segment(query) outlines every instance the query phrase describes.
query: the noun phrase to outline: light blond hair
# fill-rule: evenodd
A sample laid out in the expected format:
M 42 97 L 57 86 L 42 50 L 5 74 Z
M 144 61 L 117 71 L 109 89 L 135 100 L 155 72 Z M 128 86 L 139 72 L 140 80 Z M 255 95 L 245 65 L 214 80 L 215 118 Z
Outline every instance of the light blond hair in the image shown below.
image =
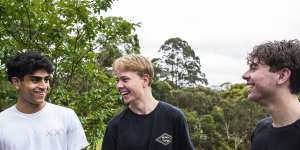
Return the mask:
M 145 57 L 141 55 L 135 54 L 130 54 L 121 57 L 115 60 L 113 64 L 112 63 L 113 72 L 122 71 L 120 72 L 126 71 L 130 71 L 137 72 L 137 74 L 141 77 L 148 73 L 149 77 L 149 85 L 151 85 L 154 75 L 154 69 L 152 63 Z

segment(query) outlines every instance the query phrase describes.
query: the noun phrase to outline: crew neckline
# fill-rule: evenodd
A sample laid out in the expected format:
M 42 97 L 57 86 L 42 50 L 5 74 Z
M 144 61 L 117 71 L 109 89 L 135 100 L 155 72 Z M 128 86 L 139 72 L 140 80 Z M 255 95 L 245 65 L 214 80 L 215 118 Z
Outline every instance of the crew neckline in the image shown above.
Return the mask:
M 14 105 L 13 110 L 15 113 L 16 111 L 16 114 L 22 117 L 27 118 L 35 118 L 39 116 L 45 111 L 48 106 L 48 102 L 46 102 L 45 106 L 40 110 L 37 112 L 29 114 L 25 113 L 24 113 L 20 111 L 16 108 L 16 104 Z
M 159 100 L 157 105 L 150 113 L 146 114 L 137 114 L 134 112 L 128 107 L 129 112 L 134 115 L 136 116 L 143 117 L 152 116 L 150 115 L 154 114 L 155 111 L 160 107 L 160 103 L 161 103 Z
M 287 130 L 294 127 L 295 126 L 299 126 L 300 128 L 300 117 L 299 119 L 288 125 L 280 127 L 275 127 L 272 125 L 273 121 L 272 119 L 271 126 L 272 130 L 276 132 L 281 132 L 279 131 Z

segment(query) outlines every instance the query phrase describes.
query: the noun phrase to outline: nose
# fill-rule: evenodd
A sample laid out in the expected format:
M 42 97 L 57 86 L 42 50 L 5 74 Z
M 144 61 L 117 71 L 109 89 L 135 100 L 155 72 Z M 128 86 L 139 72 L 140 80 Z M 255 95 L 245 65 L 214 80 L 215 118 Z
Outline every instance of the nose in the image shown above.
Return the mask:
M 49 85 L 49 82 L 44 80 L 41 80 L 39 83 L 39 88 L 44 89 L 48 89 Z
M 249 71 L 247 71 L 242 75 L 242 79 L 243 79 L 247 81 L 249 80 L 250 76 Z
M 119 88 L 123 87 L 123 83 L 121 81 L 117 81 L 116 87 Z

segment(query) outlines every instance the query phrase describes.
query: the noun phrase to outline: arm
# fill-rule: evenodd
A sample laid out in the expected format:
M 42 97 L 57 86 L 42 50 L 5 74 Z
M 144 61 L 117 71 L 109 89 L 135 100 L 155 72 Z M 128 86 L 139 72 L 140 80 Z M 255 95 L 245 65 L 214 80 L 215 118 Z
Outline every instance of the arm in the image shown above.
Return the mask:
M 102 150 L 117 150 L 117 143 L 115 137 L 113 136 L 115 132 L 112 127 L 111 124 L 109 124 L 105 132 L 105 134 L 103 140 L 102 146 Z
M 195 149 L 191 141 L 189 134 L 187 122 L 183 113 L 180 110 L 180 112 L 176 119 L 176 138 L 175 136 L 176 147 L 175 145 L 176 150 L 195 150 Z
M 67 144 L 68 150 L 80 150 L 86 147 L 88 144 L 84 131 L 79 119 L 73 110 L 72 110 L 69 116 L 67 134 Z

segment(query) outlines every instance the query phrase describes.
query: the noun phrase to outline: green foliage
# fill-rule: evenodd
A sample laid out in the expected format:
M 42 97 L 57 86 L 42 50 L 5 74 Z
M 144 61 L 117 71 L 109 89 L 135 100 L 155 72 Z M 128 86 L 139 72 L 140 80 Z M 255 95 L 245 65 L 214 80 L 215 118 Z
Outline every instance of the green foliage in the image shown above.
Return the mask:
M 48 100 L 53 103 L 69 107 L 76 111 L 84 127 L 90 145 L 87 149 L 92 150 L 99 149 L 107 122 L 117 112 L 122 108 L 118 92 L 115 87 L 115 81 L 107 69 L 116 58 L 125 54 L 138 53 L 140 48 L 138 38 L 134 31 L 139 24 L 131 23 L 119 17 L 102 17 L 100 13 L 110 8 L 113 0 L 105 0 L 59 1 L 49 0 L 45 1 L 35 0 L 1 0 L 0 5 L 0 112 L 15 103 L 16 93 L 6 78 L 4 64 L 8 57 L 25 50 L 32 49 L 42 52 L 50 57 L 55 67 Z M 169 102 L 183 109 L 186 115 L 192 140 L 197 149 L 204 150 L 219 150 L 234 149 L 238 150 L 249 149 L 249 141 L 252 130 L 258 120 L 266 116 L 262 109 L 253 103 L 246 100 L 245 85 L 224 83 L 222 91 L 200 86 L 207 83 L 205 75 L 201 70 L 200 59 L 186 41 L 179 38 L 171 38 L 162 45 L 159 51 L 163 56 L 152 60 L 155 66 L 156 77 L 153 84 L 153 94 L 155 98 Z
M 213 116 L 208 114 L 207 115 L 203 115 L 201 118 L 201 122 L 202 128 L 204 131 L 203 135 L 204 134 L 207 138 L 202 138 L 201 143 L 201 145 L 202 149 L 207 150 L 205 149 L 222 150 L 230 150 L 230 147 L 225 143 L 224 139 L 219 131 L 217 131 L 217 127 L 218 123 L 215 121 Z
M 155 98 L 159 100 L 165 100 L 170 96 L 170 92 L 172 89 L 171 85 L 169 85 L 169 83 L 165 81 L 163 81 L 157 80 L 153 82 L 152 87 L 152 93 Z
M 101 51 L 98 55 L 97 59 L 99 63 L 103 66 L 108 67 L 110 67 L 114 60 L 119 57 L 126 54 L 136 53 L 140 53 L 139 48 L 140 50 L 139 41 L 137 35 L 132 32 L 133 29 L 137 26 L 139 26 L 139 24 L 134 24 L 130 23 L 119 17 L 109 17 L 102 20 L 102 25 L 104 33 L 103 31 L 102 33 L 97 40 L 97 43 L 100 43 L 100 47 Z
M 219 92 L 222 99 L 219 104 L 221 110 L 224 115 L 220 117 L 223 124 L 220 128 L 224 134 L 229 144 L 235 149 L 248 149 L 250 144 L 249 140 L 253 129 L 258 121 L 263 118 L 266 117 L 266 113 L 256 104 L 247 100 L 246 87 L 244 84 L 236 84 L 231 86 L 227 89 Z
M 228 84 L 224 85 L 222 90 L 215 90 L 207 87 L 187 88 L 171 89 L 166 96 L 165 100 L 183 109 L 186 115 L 193 144 L 195 145 L 196 149 L 203 150 L 240 150 L 249 149 L 251 134 L 257 122 L 262 118 L 266 117 L 266 113 L 256 104 L 247 100 L 246 97 L 246 86 L 243 84 Z
M 13 105 L 15 103 L 16 99 L 16 94 L 13 89 L 11 85 L 10 87 L 10 84 L 7 79 L 3 70 L 0 70 L 0 112 L 6 108 Z
M 188 108 L 189 110 L 196 111 L 198 114 L 203 115 L 209 113 L 212 109 L 218 102 L 219 100 L 218 93 L 208 88 L 202 87 L 199 87 L 195 88 L 185 88 L 172 90 L 168 101 L 169 102 L 181 108 Z
M 49 56 L 54 65 L 55 69 L 51 83 L 51 89 L 48 100 L 53 103 L 69 107 L 75 110 L 84 126 L 90 145 L 87 149 L 96 149 L 96 145 L 101 141 L 107 123 L 121 103 L 118 92 L 115 87 L 115 82 L 107 72 L 106 67 L 111 63 L 103 63 L 99 61 L 99 57 L 108 52 L 114 52 L 106 54 L 106 57 L 115 58 L 123 54 L 134 53 L 139 53 L 139 45 L 137 36 L 134 32 L 138 24 L 131 23 L 119 17 L 105 17 L 101 16 L 102 12 L 110 8 L 113 0 L 105 0 L 59 1 L 49 0 L 45 1 L 37 0 L 27 0 L 23 1 L 15 0 L 4 0 L 0 2 L 0 69 L 1 73 L 0 98 L 0 112 L 15 103 L 16 97 L 15 92 L 11 87 L 4 74 L 4 64 L 8 58 L 10 56 L 25 50 L 35 50 L 43 53 Z
M 200 57 L 196 56 L 194 50 L 189 46 L 187 42 L 179 38 L 170 38 L 161 46 L 158 52 L 161 54 L 161 58 L 157 58 L 152 60 L 153 64 L 154 62 L 157 73 L 157 75 L 160 79 L 164 79 L 172 81 L 176 86 L 181 87 L 195 87 L 201 84 L 207 84 L 207 80 L 204 73 L 201 70 Z

